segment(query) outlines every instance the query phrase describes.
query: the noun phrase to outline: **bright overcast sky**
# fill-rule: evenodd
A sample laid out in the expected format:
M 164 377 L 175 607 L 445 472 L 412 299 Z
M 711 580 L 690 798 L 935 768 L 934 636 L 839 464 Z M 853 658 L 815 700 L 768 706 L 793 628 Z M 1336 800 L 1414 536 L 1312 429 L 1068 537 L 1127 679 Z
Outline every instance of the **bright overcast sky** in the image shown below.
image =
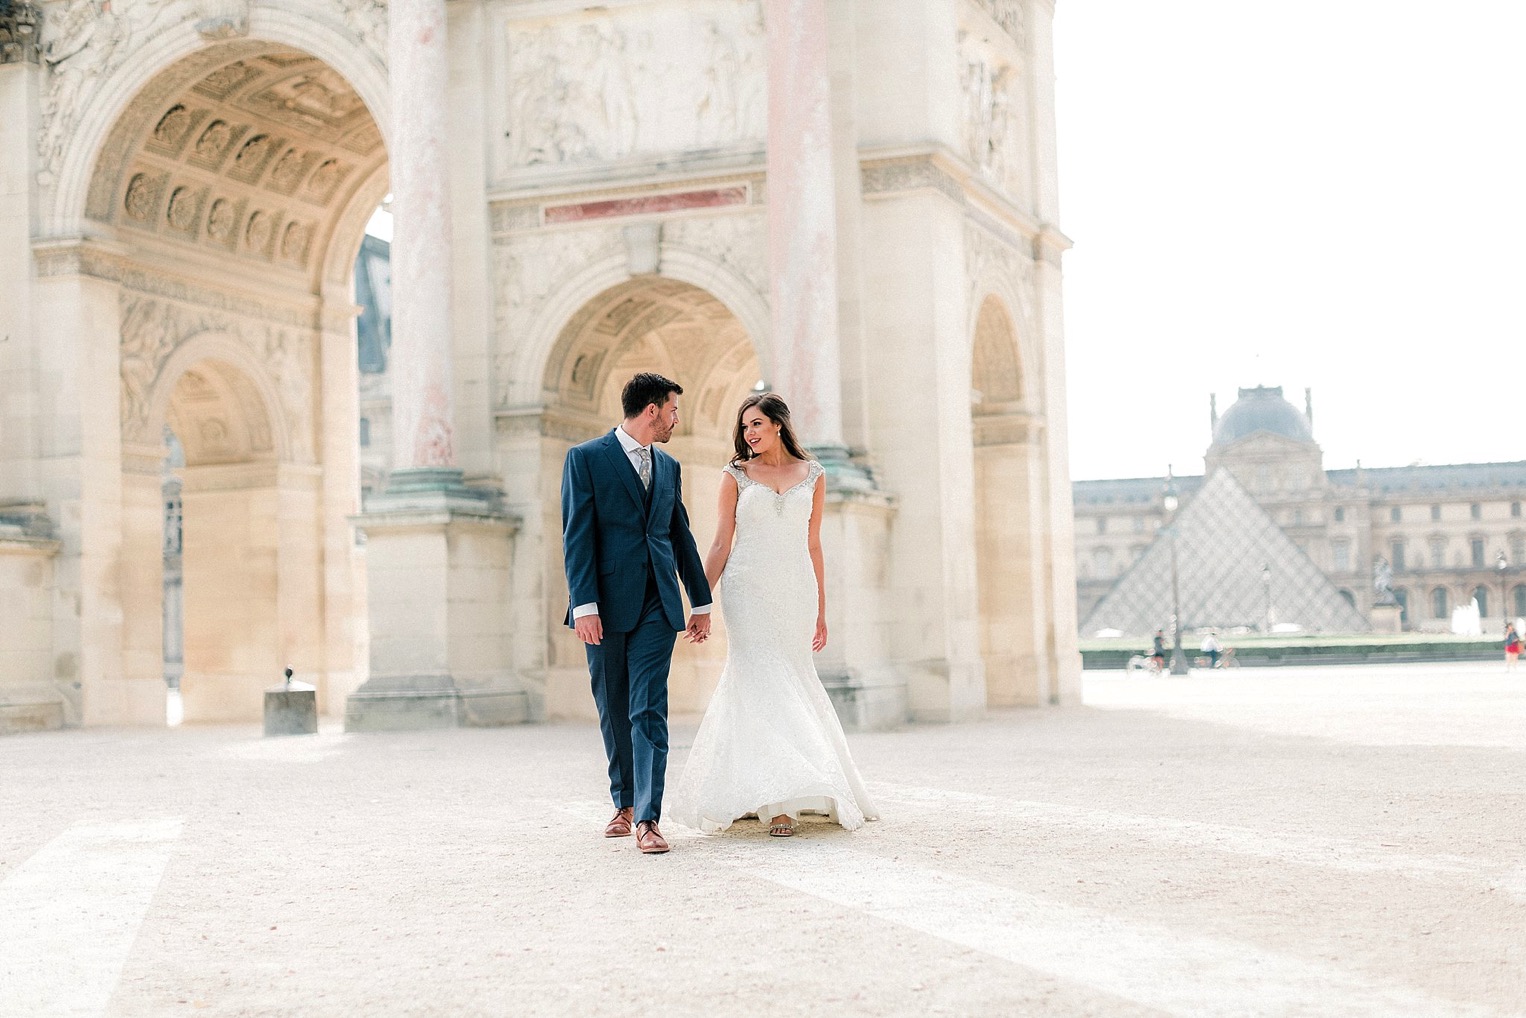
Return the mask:
M 1198 471 L 1208 442 L 1208 393 L 1217 391 L 1222 412 L 1239 386 L 1278 385 L 1301 408 L 1306 385 L 1314 390 L 1315 432 L 1330 468 L 1526 458 L 1526 2 L 1519 0 L 1289 0 L 1274 4 L 1234 0 L 1059 0 L 1055 24 L 1062 228 L 1076 243 L 1064 262 L 1071 463 L 1076 479 Z

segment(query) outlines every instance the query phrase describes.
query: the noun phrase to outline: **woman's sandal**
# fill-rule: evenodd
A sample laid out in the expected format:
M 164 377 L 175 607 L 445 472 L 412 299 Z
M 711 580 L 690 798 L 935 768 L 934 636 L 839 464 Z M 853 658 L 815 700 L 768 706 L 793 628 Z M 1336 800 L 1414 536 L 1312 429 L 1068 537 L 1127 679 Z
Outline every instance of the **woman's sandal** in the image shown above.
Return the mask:
M 786 822 L 778 822 L 772 823 L 769 829 L 770 836 L 779 837 L 792 837 L 795 833 L 793 822 L 786 820 Z

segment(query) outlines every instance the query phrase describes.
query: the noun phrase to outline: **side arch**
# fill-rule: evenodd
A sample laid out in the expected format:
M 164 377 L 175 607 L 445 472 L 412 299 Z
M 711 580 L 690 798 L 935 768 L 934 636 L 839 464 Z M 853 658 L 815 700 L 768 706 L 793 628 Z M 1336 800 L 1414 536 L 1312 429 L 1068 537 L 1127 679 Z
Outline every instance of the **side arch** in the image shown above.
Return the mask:
M 175 387 L 187 370 L 202 362 L 220 362 L 232 366 L 253 389 L 258 397 L 258 408 L 270 430 L 272 452 L 276 462 L 291 463 L 293 453 L 290 422 L 286 419 L 276 387 L 264 365 L 249 353 L 244 343 L 234 336 L 219 332 L 206 332 L 194 336 L 179 345 L 166 360 L 154 382 L 150 398 L 146 431 L 149 436 L 159 435 L 167 421 Z

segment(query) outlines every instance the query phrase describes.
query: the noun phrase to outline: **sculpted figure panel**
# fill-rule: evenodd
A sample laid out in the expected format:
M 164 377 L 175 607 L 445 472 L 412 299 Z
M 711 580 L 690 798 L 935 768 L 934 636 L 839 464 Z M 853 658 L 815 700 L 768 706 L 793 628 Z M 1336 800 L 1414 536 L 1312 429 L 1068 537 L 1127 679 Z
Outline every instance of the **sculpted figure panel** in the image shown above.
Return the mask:
M 1015 197 L 1024 198 L 1028 192 L 1026 87 L 1020 70 L 964 35 L 960 47 L 960 76 L 965 108 L 962 123 L 966 156 L 979 173 L 993 185 Z
M 605 12 L 592 19 L 511 22 L 508 28 L 509 79 L 508 163 L 514 167 L 606 161 L 641 155 L 762 143 L 766 135 L 766 52 L 760 4 L 730 0 L 696 0 L 684 9 Z

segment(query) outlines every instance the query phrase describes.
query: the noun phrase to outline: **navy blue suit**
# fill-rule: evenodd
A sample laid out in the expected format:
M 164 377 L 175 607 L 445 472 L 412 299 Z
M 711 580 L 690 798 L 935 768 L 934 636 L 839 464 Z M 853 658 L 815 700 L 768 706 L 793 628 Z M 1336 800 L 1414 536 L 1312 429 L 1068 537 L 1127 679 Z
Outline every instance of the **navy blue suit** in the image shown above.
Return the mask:
M 602 644 L 585 646 L 608 760 L 612 797 L 617 808 L 634 807 L 636 821 L 660 819 L 667 753 L 667 680 L 676 633 L 687 627 L 677 578 L 681 577 L 692 605 L 710 605 L 712 597 L 682 499 L 680 466 L 672 457 L 652 446 L 652 486 L 648 492 L 613 431 L 570 449 L 565 460 L 562 487 L 563 551 L 570 596 L 566 624 L 573 626 L 572 607 L 596 601 L 603 628 Z

